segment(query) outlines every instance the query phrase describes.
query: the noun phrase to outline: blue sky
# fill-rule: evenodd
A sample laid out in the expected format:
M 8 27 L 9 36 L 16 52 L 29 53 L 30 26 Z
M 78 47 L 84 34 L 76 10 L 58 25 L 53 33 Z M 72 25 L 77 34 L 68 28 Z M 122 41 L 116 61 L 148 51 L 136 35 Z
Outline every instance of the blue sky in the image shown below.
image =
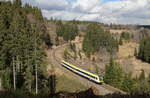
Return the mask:
M 75 2 L 77 0 L 67 0 L 70 2 Z
M 27 3 L 28 3 L 34 6 L 37 6 L 42 9 L 41 10 L 43 14 L 43 16 L 49 19 L 52 17 L 58 19 L 69 20 L 76 19 L 78 20 L 95 21 L 107 23 L 111 23 L 128 24 L 150 24 L 150 0 L 22 0 L 24 4 Z

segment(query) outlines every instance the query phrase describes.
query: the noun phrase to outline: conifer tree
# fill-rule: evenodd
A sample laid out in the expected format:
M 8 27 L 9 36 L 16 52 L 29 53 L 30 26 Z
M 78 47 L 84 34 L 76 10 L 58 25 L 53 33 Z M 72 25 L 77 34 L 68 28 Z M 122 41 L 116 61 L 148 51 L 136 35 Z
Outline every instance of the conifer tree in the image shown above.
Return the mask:
M 132 76 L 130 72 L 129 74 L 125 74 L 124 77 L 122 84 L 122 85 L 121 89 L 127 92 L 132 93 L 134 90 L 134 80 L 130 77 Z
M 134 56 L 137 57 L 138 55 L 137 49 L 135 48 L 134 52 Z
M 147 38 L 142 39 L 140 43 L 138 55 L 138 58 L 142 59 L 144 61 L 148 62 L 149 64 L 150 60 L 150 50 L 149 52 L 150 48 L 150 37 L 145 37 Z
M 46 65 L 44 60 L 45 56 L 42 46 L 43 42 L 45 41 L 43 36 L 44 30 L 36 30 L 36 33 L 32 31 L 34 30 L 41 27 L 42 22 L 42 18 L 41 11 L 37 8 L 29 6 L 23 7 L 21 4 L 21 0 L 17 0 L 13 2 L 15 3 L 5 2 L 0 2 L 0 52 L 1 56 L 0 59 L 0 71 L 2 71 L 2 85 L 3 83 L 5 89 L 9 89 L 14 88 L 14 90 L 17 89 L 23 89 L 27 91 L 28 92 L 33 93 L 35 89 L 36 86 L 32 85 L 36 82 L 35 81 L 34 77 L 37 76 L 35 69 L 36 65 L 38 70 L 38 75 L 42 76 L 38 83 L 39 84 L 41 88 L 45 88 L 47 85 L 47 80 L 46 69 Z M 31 21 L 30 23 L 26 15 L 29 14 L 29 13 L 35 15 L 36 18 L 35 18 L 37 27 L 33 27 Z M 37 40 L 35 46 L 35 34 L 37 34 L 36 36 Z M 35 53 L 34 48 L 35 50 L 36 48 L 36 56 Z
M 118 44 L 117 40 L 114 39 L 110 33 L 111 32 L 105 31 L 96 23 L 94 23 L 89 25 L 88 26 L 86 32 L 86 34 L 84 38 L 82 46 L 83 46 L 83 50 L 88 57 L 90 57 L 90 55 L 96 52 L 102 51 L 103 52 L 102 50 L 104 49 L 111 54 L 114 53 L 116 52 L 114 51 L 118 51 Z
M 119 64 L 117 63 L 116 63 L 111 57 L 110 62 L 107 66 L 106 64 L 105 73 L 105 79 L 106 83 L 107 83 L 115 87 L 121 88 L 123 80 L 124 74 L 123 75 L 123 70 L 121 69 Z
M 144 70 L 141 70 L 141 75 L 140 73 L 139 80 L 143 81 L 141 80 L 145 80 L 145 74 Z
M 120 38 L 119 41 L 119 45 L 122 45 L 123 43 L 122 38 Z

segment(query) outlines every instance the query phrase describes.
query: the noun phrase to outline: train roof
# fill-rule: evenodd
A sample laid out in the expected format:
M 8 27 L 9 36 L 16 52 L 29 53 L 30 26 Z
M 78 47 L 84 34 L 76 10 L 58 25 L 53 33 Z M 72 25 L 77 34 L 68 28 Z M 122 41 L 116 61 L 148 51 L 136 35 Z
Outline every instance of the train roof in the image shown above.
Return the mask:
M 64 62 L 70 65 L 75 68 L 87 73 L 94 76 L 99 76 L 94 73 L 88 71 L 84 69 L 78 67 L 72 64 L 70 64 L 70 63 L 63 60 L 61 61 Z

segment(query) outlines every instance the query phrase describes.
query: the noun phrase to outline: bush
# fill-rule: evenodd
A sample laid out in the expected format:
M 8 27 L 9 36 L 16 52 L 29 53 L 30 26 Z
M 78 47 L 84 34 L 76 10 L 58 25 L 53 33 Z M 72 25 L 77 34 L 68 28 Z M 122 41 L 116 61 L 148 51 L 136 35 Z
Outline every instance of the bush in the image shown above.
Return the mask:
M 127 32 L 123 32 L 121 35 L 121 39 L 122 38 L 126 40 L 130 40 L 131 39 L 131 35 Z

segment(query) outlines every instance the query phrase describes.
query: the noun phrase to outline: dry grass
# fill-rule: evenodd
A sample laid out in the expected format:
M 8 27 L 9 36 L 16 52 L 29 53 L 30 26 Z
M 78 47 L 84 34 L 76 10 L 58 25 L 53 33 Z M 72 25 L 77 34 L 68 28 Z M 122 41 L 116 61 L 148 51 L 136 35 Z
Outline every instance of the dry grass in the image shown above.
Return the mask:
M 119 46 L 119 51 L 118 55 L 119 59 L 117 61 L 122 65 L 123 69 L 127 72 L 132 72 L 133 76 L 133 77 L 138 76 L 140 76 L 138 75 L 142 72 L 140 71 L 143 70 L 145 71 L 145 74 L 147 77 L 150 72 L 150 64 L 145 62 L 143 62 L 140 60 L 134 57 L 134 52 L 135 48 L 138 48 L 139 44 L 131 42 L 130 42 L 128 43 L 127 43 L 121 46 Z
M 139 45 L 138 43 L 131 42 L 127 42 L 125 43 L 121 46 L 119 46 L 118 58 L 120 58 L 115 61 L 117 61 L 121 64 L 123 69 L 124 69 L 125 72 L 132 72 L 133 76 L 133 77 L 138 76 L 139 76 L 139 73 L 140 75 L 142 68 L 145 72 L 146 75 L 147 77 L 150 72 L 150 64 L 146 63 L 147 62 L 142 62 L 142 61 L 136 58 L 135 58 L 134 54 L 135 48 L 138 49 Z M 73 62 L 73 60 L 71 63 L 77 66 L 86 70 L 90 70 L 94 72 L 95 72 L 95 66 L 93 66 L 94 64 L 91 63 L 93 62 L 90 62 L 88 58 L 87 60 L 85 56 L 82 56 L 82 59 L 79 59 L 79 58 Z M 97 66 L 98 64 L 98 66 L 101 70 L 104 69 L 106 64 L 102 64 L 102 61 L 96 64 Z M 81 50 L 82 46 L 81 48 L 81 43 L 76 43 L 77 50 Z M 123 32 L 121 29 L 120 32 Z
M 134 56 L 134 52 L 135 48 L 138 48 L 139 44 L 131 42 L 130 42 L 128 43 L 127 43 L 121 46 L 119 46 L 119 53 L 118 54 L 119 58 L 127 58 L 131 56 Z
M 116 33 L 121 34 L 122 32 L 126 32 L 130 31 L 126 29 L 120 30 L 111 29 L 110 32 L 110 33 L 115 34 Z

